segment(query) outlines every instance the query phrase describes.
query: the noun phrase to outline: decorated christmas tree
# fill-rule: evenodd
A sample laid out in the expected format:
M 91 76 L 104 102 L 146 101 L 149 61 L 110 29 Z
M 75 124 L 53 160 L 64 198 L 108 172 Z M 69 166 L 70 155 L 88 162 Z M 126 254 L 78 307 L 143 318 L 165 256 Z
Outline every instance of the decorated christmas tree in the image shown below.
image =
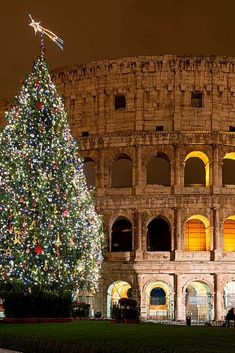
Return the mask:
M 0 274 L 2 283 L 19 281 L 26 289 L 37 286 L 46 290 L 59 289 L 73 291 L 79 289 L 95 290 L 97 287 L 102 256 L 103 239 L 102 222 L 100 216 L 96 213 L 92 196 L 87 187 L 83 171 L 82 159 L 79 154 L 77 143 L 71 136 L 63 103 L 52 81 L 43 54 L 34 63 L 32 72 L 26 79 L 12 109 L 6 113 L 7 124 L 0 137 L 0 174 Z

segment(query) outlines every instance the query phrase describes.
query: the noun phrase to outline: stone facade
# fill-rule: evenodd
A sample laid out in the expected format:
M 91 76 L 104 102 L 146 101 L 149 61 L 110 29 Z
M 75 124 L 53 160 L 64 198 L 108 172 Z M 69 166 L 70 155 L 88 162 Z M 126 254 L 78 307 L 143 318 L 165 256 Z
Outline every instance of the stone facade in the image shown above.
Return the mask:
M 73 136 L 80 141 L 82 154 L 92 167 L 89 172 L 94 174 L 95 181 L 97 210 L 103 214 L 108 245 L 105 254 L 99 292 L 94 301 L 94 311 L 101 311 L 104 317 L 110 316 L 110 308 L 120 296 L 127 296 L 129 287 L 140 305 L 142 319 L 184 320 L 188 314 L 196 321 L 221 320 L 228 308 L 235 304 L 235 219 L 235 59 L 230 57 L 200 56 L 183 57 L 168 55 L 127 58 L 101 61 L 85 65 L 54 70 L 53 79 L 60 93 L 64 95 Z M 150 181 L 148 174 L 150 164 L 153 159 L 166 163 L 169 167 L 168 183 Z M 122 226 L 123 219 L 129 221 L 131 232 L 131 245 L 114 249 L 114 237 L 126 229 L 115 231 L 115 222 Z M 196 235 L 196 245 L 191 242 L 191 220 L 202 226 L 202 236 Z M 205 181 L 193 181 L 195 170 L 194 163 L 199 161 Z M 118 181 L 117 170 L 123 167 L 131 168 L 131 180 L 125 184 L 126 171 L 119 170 L 124 181 Z M 157 246 L 153 234 L 157 237 L 169 235 L 168 246 Z M 169 226 L 162 236 L 157 228 L 159 224 Z M 186 182 L 185 176 L 189 161 L 192 165 L 187 169 L 191 182 Z M 229 225 L 229 237 L 225 239 L 225 223 Z M 156 229 L 152 231 L 151 224 L 155 224 Z

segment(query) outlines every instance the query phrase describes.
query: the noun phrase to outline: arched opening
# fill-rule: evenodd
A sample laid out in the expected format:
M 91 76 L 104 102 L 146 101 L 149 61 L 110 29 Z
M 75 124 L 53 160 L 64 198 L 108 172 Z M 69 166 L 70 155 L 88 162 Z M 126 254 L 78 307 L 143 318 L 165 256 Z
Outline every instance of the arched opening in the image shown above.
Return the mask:
M 209 186 L 209 160 L 205 153 L 198 151 L 193 151 L 187 155 L 184 162 L 185 162 L 184 175 L 184 184 L 186 187 L 191 186 Z
M 186 289 L 186 315 L 191 317 L 191 320 L 195 322 L 201 322 L 210 321 L 211 319 L 212 310 L 211 297 L 211 292 L 209 287 L 206 283 L 199 281 L 194 281 L 189 284 Z
M 228 311 L 228 310 L 232 308 L 232 307 L 235 308 L 235 281 L 231 281 L 227 283 L 224 289 L 224 313 L 225 315 Z
M 165 186 L 170 186 L 170 166 L 169 162 L 167 158 L 164 154 L 158 154 L 153 158 L 152 158 L 148 164 L 147 169 L 147 184 L 151 185 L 155 184 Z
M 210 226 L 209 222 L 207 218 L 201 215 L 194 215 L 189 218 L 185 224 L 184 239 L 184 245 L 185 251 L 206 251 L 210 250 Z
M 85 177 L 86 177 L 87 186 L 93 188 L 91 187 L 95 187 L 96 181 L 96 168 L 94 160 L 90 158 L 85 158 L 84 163 L 83 169 Z
M 147 299 L 146 297 L 147 311 L 147 318 L 154 320 L 172 320 L 174 317 L 174 308 L 173 295 L 171 290 L 169 286 L 165 283 L 161 281 L 155 281 L 147 286 L 146 291 Z
M 165 305 L 166 303 L 166 295 L 165 291 L 161 288 L 160 287 L 156 287 L 152 289 L 150 295 L 150 305 Z
M 107 294 L 107 318 L 111 318 L 111 314 L 112 308 L 113 306 L 118 304 L 119 299 L 124 298 L 131 298 L 132 296 L 131 286 L 127 282 L 123 281 L 115 281 L 108 287 Z
M 157 217 L 150 222 L 148 226 L 147 239 L 147 250 L 150 251 L 171 251 L 171 232 L 170 227 L 167 221 L 160 217 Z
M 131 187 L 132 185 L 132 163 L 131 159 L 127 156 L 122 156 L 117 159 L 112 165 L 111 174 L 111 187 L 119 187 L 117 188 L 126 187 Z
M 232 153 L 226 153 L 226 154 L 223 159 L 222 172 L 222 185 L 224 186 L 231 185 L 235 185 L 235 152 L 230 152 Z
M 111 251 L 113 252 L 128 251 L 132 251 L 132 226 L 131 222 L 127 219 L 123 217 L 119 217 L 114 223 L 112 227 L 111 244 Z
M 235 251 L 235 215 L 229 217 L 224 221 L 223 232 L 223 239 L 224 251 Z

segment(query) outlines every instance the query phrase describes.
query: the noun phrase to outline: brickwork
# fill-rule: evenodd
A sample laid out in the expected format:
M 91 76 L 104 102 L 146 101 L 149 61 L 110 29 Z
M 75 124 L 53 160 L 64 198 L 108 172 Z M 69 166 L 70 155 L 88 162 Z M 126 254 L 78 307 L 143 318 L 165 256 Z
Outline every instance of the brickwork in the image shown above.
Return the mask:
M 223 248 L 223 224 L 227 218 L 235 215 L 235 185 L 222 185 L 224 154 L 235 152 L 235 132 L 229 132 L 235 125 L 235 59 L 228 57 L 202 56 L 182 57 L 168 56 L 125 58 L 114 60 L 107 60 L 53 71 L 53 79 L 60 93 L 64 95 L 73 137 L 79 139 L 84 157 L 89 157 L 95 162 L 96 180 L 96 208 L 104 215 L 105 227 L 108 245 L 103 266 L 99 292 L 94 303 L 94 310 L 107 314 L 107 292 L 111 284 L 117 281 L 126 281 L 133 288 L 133 296 L 140 302 L 142 319 L 151 317 L 149 301 L 151 286 L 155 283 L 168 293 L 170 318 L 174 320 L 186 320 L 188 287 L 193 283 L 205 285 L 208 301 L 208 319 L 220 320 L 229 305 L 226 301 L 226 284 L 235 282 L 235 251 L 225 252 Z M 188 219 L 196 214 L 207 220 L 209 225 L 209 249 L 205 251 L 184 251 L 185 245 L 184 228 Z M 171 237 L 171 251 L 148 251 L 147 244 L 148 225 L 156 216 L 161 216 L 168 221 Z M 195 151 L 208 159 L 205 165 L 208 176 L 208 183 L 204 185 L 184 186 L 185 163 L 187 156 Z M 127 218 L 132 223 L 133 249 L 129 252 L 111 252 L 112 226 L 119 216 Z M 169 161 L 170 171 L 170 186 L 147 184 L 147 170 L 149 161 L 159 153 L 164 154 Z M 111 173 L 113 162 L 122 154 L 128 156 L 132 163 L 132 187 L 112 188 Z M 192 107 L 192 92 L 202 92 L 202 107 Z M 125 95 L 126 107 L 115 110 L 115 95 Z M 156 127 L 161 127 L 159 132 Z

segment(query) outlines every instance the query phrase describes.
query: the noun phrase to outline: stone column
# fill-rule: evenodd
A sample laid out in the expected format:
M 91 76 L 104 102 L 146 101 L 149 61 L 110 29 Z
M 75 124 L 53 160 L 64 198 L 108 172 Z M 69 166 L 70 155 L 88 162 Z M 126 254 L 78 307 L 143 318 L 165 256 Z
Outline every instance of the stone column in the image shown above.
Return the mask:
M 183 242 L 181 231 L 182 227 L 181 222 L 181 209 L 179 208 L 175 208 L 174 210 L 175 226 L 175 250 L 181 251 L 183 247 L 182 241 Z
M 135 256 L 135 260 L 142 259 L 143 252 L 142 251 L 142 213 L 137 210 L 136 211 L 136 247 Z
M 213 209 L 213 220 L 214 236 L 214 250 L 221 250 L 220 237 L 220 226 L 219 222 L 218 209 L 214 208 Z
M 185 311 L 185 300 L 184 295 L 182 290 L 181 277 L 180 275 L 175 275 L 175 281 L 174 285 L 175 289 L 175 320 L 178 321 L 184 321 L 186 316 Z
M 141 146 L 137 145 L 139 146 L 136 146 L 136 165 L 135 182 L 135 191 L 137 195 L 142 193 L 142 173 L 143 173 L 142 169 L 141 150 Z
M 213 179 L 212 177 L 213 182 L 213 186 L 218 187 L 219 185 L 219 176 L 218 169 L 219 165 L 218 148 L 218 144 L 213 144 Z
M 104 196 L 105 192 L 105 159 L 104 152 L 103 148 L 100 148 L 99 153 L 99 164 L 97 170 L 97 175 L 96 179 L 98 182 L 98 196 Z
M 174 185 L 177 186 L 181 186 L 181 181 L 180 160 L 179 146 L 176 142 L 174 145 L 174 180 Z
M 220 274 L 215 274 L 214 277 L 214 281 L 215 295 L 214 300 L 215 304 L 214 307 L 214 317 L 216 321 L 221 320 L 224 318 L 224 314 L 223 295 L 223 290 L 222 279 Z

